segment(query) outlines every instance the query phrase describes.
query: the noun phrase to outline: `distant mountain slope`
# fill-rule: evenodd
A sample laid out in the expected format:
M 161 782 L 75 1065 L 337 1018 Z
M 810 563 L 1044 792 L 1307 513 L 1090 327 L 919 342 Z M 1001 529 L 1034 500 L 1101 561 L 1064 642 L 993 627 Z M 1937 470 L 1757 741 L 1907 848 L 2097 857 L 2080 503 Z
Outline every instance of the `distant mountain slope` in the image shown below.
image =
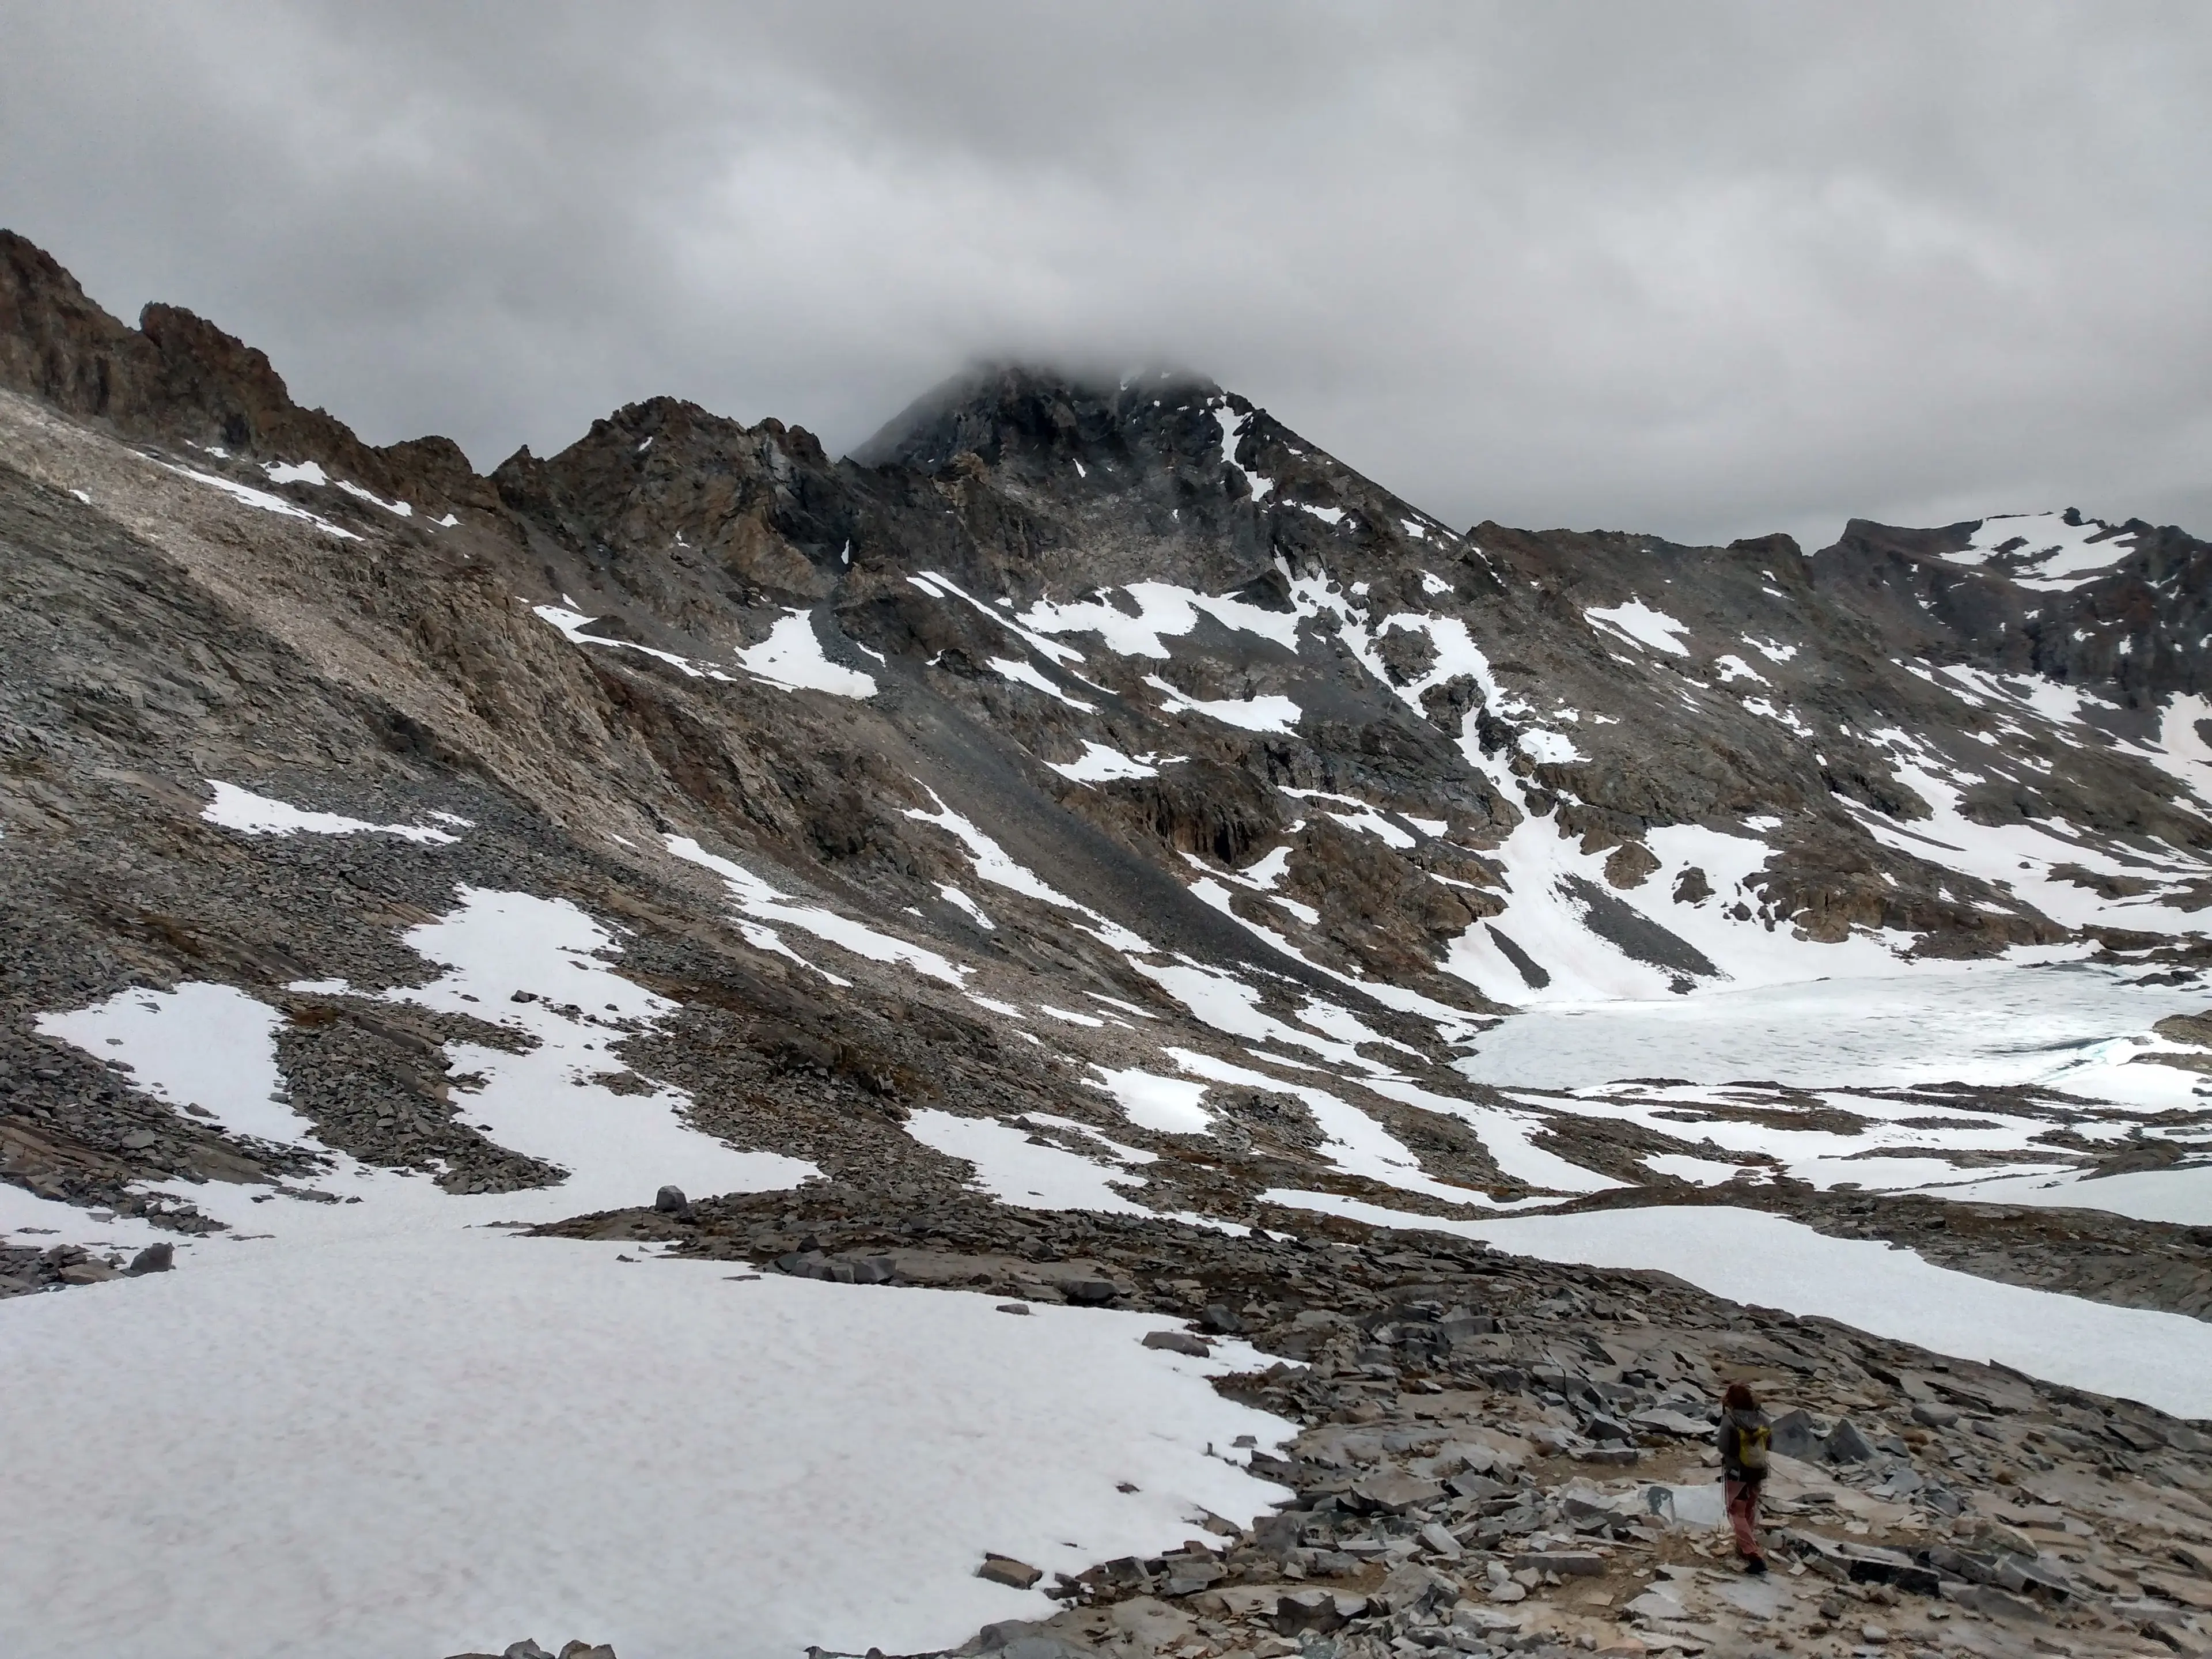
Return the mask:
M 404 1136 L 333 1085 L 318 1131 L 349 1152 L 465 1183 L 529 1184 L 544 1170 L 471 1127 L 435 1065 L 439 1029 L 301 987 L 414 971 L 398 933 L 476 887 L 562 896 L 637 934 L 629 956 L 692 1033 L 659 1061 L 749 1144 L 827 1161 L 863 1182 L 923 1155 L 903 1127 L 917 1110 L 1128 1116 L 1150 1138 L 1159 1207 L 1240 1216 L 1273 1188 L 1444 1206 L 1651 1180 L 1655 1131 L 1546 1117 L 1469 1083 L 1453 1063 L 1504 1009 L 1913 971 L 1997 953 L 2194 969 L 2212 896 L 2205 544 L 2178 531 L 2045 516 L 1907 532 L 1862 523 L 1810 558 L 1784 536 L 1693 549 L 1636 534 L 1449 527 L 1351 471 L 1234 393 L 1178 373 L 1094 385 L 1023 367 L 982 369 L 931 394 L 848 460 L 773 419 L 750 428 L 668 398 L 620 409 L 557 456 L 520 453 L 479 478 L 442 439 L 373 449 L 324 412 L 296 409 L 266 359 L 188 313 L 150 307 L 136 331 L 104 316 L 46 255 L 0 239 L 1 534 L 6 551 L 4 722 L 9 1065 L 74 1102 L 9 1153 L 9 1178 L 48 1194 L 118 1203 L 149 1170 L 286 1170 L 287 1158 L 158 1110 L 87 1060 L 58 1073 L 35 1021 L 143 981 L 220 981 L 347 1037 L 349 1073 L 428 1126 Z M 1234 1121 L 1237 1158 L 1213 1162 L 1168 1127 Z M 300 832 L 297 810 L 424 834 Z

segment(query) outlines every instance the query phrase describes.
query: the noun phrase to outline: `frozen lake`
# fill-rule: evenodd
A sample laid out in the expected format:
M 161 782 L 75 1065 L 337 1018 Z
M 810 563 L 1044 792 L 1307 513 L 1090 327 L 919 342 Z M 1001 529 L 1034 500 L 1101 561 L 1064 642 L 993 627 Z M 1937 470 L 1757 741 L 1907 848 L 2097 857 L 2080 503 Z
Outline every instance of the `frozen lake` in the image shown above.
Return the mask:
M 2129 983 L 2140 974 L 2081 965 L 1989 966 L 1876 979 L 1836 979 L 1656 1000 L 1619 1001 L 1518 1013 L 1479 1038 L 1457 1067 L 1473 1080 L 1503 1087 L 1583 1089 L 1627 1079 L 1672 1079 L 1704 1085 L 1757 1080 L 1807 1088 L 1878 1088 L 1949 1082 L 1995 1085 L 2037 1084 L 2105 1099 L 2118 1063 L 2153 1043 L 2151 1027 L 2162 1018 L 2212 1007 L 2212 989 L 2199 983 L 2178 988 Z

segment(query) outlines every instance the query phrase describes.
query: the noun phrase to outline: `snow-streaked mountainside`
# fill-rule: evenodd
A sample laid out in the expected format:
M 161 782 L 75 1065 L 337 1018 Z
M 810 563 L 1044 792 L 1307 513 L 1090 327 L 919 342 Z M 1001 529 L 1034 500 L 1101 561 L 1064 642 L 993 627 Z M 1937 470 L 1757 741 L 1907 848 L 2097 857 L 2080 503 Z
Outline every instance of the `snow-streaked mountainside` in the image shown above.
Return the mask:
M 2212 1128 L 2212 546 L 2178 529 L 2038 511 L 1922 530 L 1854 521 L 1833 547 L 1445 525 L 1202 378 L 988 369 L 931 393 L 847 459 L 773 419 L 749 427 L 669 398 L 618 410 L 557 456 L 519 452 L 484 477 L 442 439 L 379 448 L 290 398 L 266 358 L 184 311 L 111 319 L 40 250 L 0 238 L 0 1395 L 58 1426 L 18 1467 L 37 1520 L 0 1565 L 0 1620 L 49 1656 L 116 1652 L 158 1627 L 170 1653 L 441 1652 L 544 1622 L 624 1632 L 623 1655 L 941 1648 L 1054 1604 L 972 1572 L 988 1551 L 1061 1573 L 1172 1550 L 1202 1515 L 1235 1535 L 1322 1465 L 1271 1455 L 1319 1411 L 1280 1364 L 1328 1358 L 1329 1249 L 1431 1249 L 1431 1274 L 1518 1255 L 1532 1314 L 1643 1284 L 1657 1311 L 1753 1300 L 2057 1389 L 2137 1398 L 2144 1421 L 2212 1417 L 2212 1173 L 2198 1164 Z M 1693 1373 L 1612 1362 L 1608 1411 Z M 492 1540 L 548 1467 L 544 1534 Z M 173 1273 L 117 1273 L 166 1242 Z

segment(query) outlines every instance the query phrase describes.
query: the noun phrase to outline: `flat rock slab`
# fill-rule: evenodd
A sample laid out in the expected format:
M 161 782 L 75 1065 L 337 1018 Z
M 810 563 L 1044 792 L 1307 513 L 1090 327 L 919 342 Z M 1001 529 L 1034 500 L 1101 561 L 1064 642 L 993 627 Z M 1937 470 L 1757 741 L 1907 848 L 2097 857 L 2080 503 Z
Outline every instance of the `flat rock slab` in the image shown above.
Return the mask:
M 1702 1437 L 1714 1432 L 1712 1423 L 1671 1409 L 1659 1408 L 1635 1413 L 1629 1420 L 1633 1426 L 1681 1437 Z
M 1372 1476 L 1353 1484 L 1351 1492 L 1363 1503 L 1376 1510 L 1396 1515 L 1440 1500 L 1444 1490 L 1441 1483 L 1403 1474 L 1393 1473 Z
M 1762 1620 L 1777 1619 L 1790 1607 L 1795 1599 L 1786 1584 L 1770 1575 L 1763 1577 L 1747 1577 L 1721 1583 L 1715 1589 L 1718 1597 L 1744 1613 Z
M 1561 1577 L 1601 1576 L 1607 1571 L 1607 1559 L 1592 1552 L 1548 1550 L 1523 1552 L 1513 1558 L 1516 1570 L 1553 1573 Z

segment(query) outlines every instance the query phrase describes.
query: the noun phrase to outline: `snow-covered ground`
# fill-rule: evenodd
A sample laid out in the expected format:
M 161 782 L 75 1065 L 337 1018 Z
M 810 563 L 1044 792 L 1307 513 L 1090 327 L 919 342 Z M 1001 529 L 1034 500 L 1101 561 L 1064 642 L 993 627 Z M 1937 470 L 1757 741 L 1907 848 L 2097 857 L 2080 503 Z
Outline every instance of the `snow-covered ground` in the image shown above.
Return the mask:
M 832 661 L 826 653 L 809 609 L 791 609 L 773 624 L 765 640 L 735 653 L 735 662 L 760 682 L 784 691 L 812 690 L 861 701 L 875 696 L 878 687 L 873 676 Z M 678 653 L 632 641 L 585 632 L 597 619 L 568 605 L 532 605 L 533 615 L 558 630 L 574 644 L 633 651 L 671 665 L 688 678 L 730 682 L 735 678 L 720 668 Z
M 913 1651 L 955 1644 L 992 1620 L 1045 1617 L 1053 1603 L 973 1577 L 987 1550 L 1061 1571 L 1172 1546 L 1201 1510 L 1246 1518 L 1282 1494 L 1230 1462 L 1239 1435 L 1273 1444 L 1290 1426 L 1218 1396 L 1206 1378 L 1251 1360 L 1231 1344 L 1205 1361 L 1142 1347 L 1159 1318 L 1045 1306 L 1014 1319 L 978 1295 L 732 1276 L 728 1264 L 622 1259 L 622 1248 L 451 1226 L 281 1248 L 230 1245 L 185 1272 L 12 1302 L 0 1316 L 0 1393 L 40 1404 L 37 1433 L 14 1436 L 0 1527 L 0 1624 L 9 1651 L 47 1659 L 100 1659 L 157 1647 L 175 1659 L 292 1659 L 301 1654 L 439 1655 L 582 1632 L 637 1659 L 798 1654 L 809 1645 Z

